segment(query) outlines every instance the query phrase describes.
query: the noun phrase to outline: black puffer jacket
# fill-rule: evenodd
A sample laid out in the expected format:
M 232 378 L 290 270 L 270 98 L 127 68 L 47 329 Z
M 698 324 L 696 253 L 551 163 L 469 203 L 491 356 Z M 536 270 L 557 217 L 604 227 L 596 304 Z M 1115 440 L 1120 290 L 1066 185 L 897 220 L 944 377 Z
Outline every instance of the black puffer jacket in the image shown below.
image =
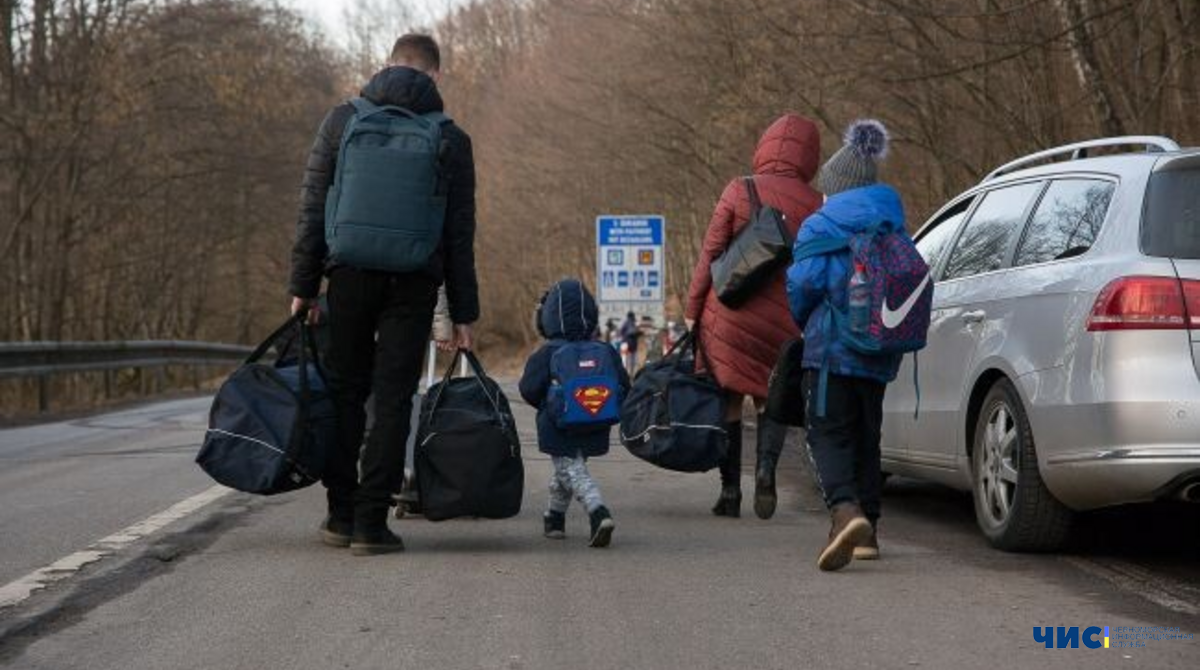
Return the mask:
M 478 287 L 474 262 L 475 206 L 475 177 L 472 145 L 469 135 L 456 125 L 450 123 L 444 131 L 447 143 L 446 168 L 450 182 L 444 231 L 440 251 L 434 255 L 426 272 L 446 284 L 451 317 L 456 324 L 474 323 L 479 317 Z M 344 130 L 355 110 L 349 101 L 331 109 L 321 125 L 309 155 L 303 182 L 297 234 L 292 254 L 291 294 L 310 299 L 318 294 L 323 274 L 327 271 L 327 248 L 324 237 L 326 196 L 334 178 L 338 153 Z M 443 110 L 443 102 L 433 81 L 428 75 L 408 67 L 389 67 L 376 74 L 362 91 L 361 95 L 376 104 L 399 106 L 419 114 Z

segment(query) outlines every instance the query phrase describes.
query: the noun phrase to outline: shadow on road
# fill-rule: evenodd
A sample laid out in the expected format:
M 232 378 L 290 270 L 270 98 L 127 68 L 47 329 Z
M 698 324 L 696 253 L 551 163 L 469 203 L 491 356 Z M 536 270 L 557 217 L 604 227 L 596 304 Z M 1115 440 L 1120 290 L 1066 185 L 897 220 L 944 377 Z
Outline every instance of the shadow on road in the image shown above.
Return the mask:
M 1168 576 L 1188 584 L 1193 589 L 1200 588 L 1200 505 L 1171 501 L 1117 507 L 1078 514 L 1069 543 L 1061 553 L 1092 560 L 1114 560 L 1137 564 L 1160 576 Z M 885 486 L 885 515 L 916 523 L 908 524 L 908 531 L 928 536 L 922 539 L 929 541 L 946 540 L 953 536 L 961 542 L 973 535 L 985 552 L 987 546 L 976 527 L 972 499 L 969 494 L 934 484 L 896 477 Z
M 1068 550 L 1085 554 L 1129 558 L 1163 557 L 1168 556 L 1195 561 L 1200 557 L 1200 505 L 1168 501 L 1116 507 L 1077 514 Z M 972 500 L 969 494 L 938 485 L 897 477 L 889 481 L 885 489 L 885 502 L 892 511 L 925 518 L 949 528 L 976 532 Z

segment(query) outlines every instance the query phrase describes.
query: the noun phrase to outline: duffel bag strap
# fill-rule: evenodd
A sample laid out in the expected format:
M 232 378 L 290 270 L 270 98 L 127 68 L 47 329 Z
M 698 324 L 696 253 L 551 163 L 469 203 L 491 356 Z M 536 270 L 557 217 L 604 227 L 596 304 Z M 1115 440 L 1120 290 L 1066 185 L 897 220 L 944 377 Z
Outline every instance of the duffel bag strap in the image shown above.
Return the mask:
M 744 183 L 747 193 L 750 206 L 750 211 L 748 221 L 752 221 L 757 213 L 762 207 L 761 201 L 754 180 L 754 176 L 748 176 L 743 178 Z
M 693 340 L 693 330 L 688 331 L 681 337 L 676 342 L 665 355 L 664 358 L 669 358 L 680 353 L 682 348 L 689 345 Z
M 437 385 L 437 393 L 433 398 L 431 411 L 436 412 L 441 400 L 442 394 L 449 383 L 454 377 L 455 371 L 459 364 L 462 354 L 462 350 L 456 350 L 453 358 L 447 367 L 440 384 Z
M 286 334 L 307 318 L 307 310 L 301 310 L 291 317 L 262 341 L 249 356 L 245 359 L 244 364 L 250 364 L 255 363 L 262 359 L 274 344 Z
M 442 383 L 438 386 L 437 395 L 433 397 L 431 414 L 435 414 L 440 404 L 442 394 L 454 376 L 460 362 L 464 355 L 485 396 L 493 407 L 497 418 L 503 422 L 503 413 L 500 408 L 499 401 L 490 391 L 484 380 L 488 377 L 481 363 L 475 354 L 469 350 L 457 349 L 455 355 L 443 376 Z
M 712 367 L 704 352 L 703 344 L 701 340 L 699 328 L 700 324 L 698 320 L 693 328 L 694 332 L 692 344 L 694 354 L 696 361 L 702 364 L 704 369 L 712 374 Z
M 466 350 L 464 354 L 476 377 L 484 394 L 493 406 L 496 418 L 503 423 L 504 415 L 500 408 L 499 401 L 489 390 L 487 384 L 483 383 L 488 377 L 481 363 L 472 350 Z
M 324 375 L 311 326 L 307 324 L 308 310 L 302 309 L 292 316 L 260 343 L 245 361 L 246 365 L 257 363 L 264 357 L 273 345 L 291 331 L 297 331 L 295 337 L 299 343 L 298 352 L 299 409 L 301 421 L 306 425 L 308 408 L 311 401 L 311 385 L 308 377 L 310 357 L 319 374 Z

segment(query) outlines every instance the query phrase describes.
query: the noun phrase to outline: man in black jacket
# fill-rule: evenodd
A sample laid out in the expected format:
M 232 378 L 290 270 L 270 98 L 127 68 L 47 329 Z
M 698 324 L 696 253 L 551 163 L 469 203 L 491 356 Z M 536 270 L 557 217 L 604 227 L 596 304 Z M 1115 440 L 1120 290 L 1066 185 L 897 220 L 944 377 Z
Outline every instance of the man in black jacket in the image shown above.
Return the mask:
M 453 341 L 440 343 L 446 348 L 472 348 L 472 324 L 479 318 L 478 290 L 474 264 L 475 180 L 472 147 L 469 136 L 453 123 L 444 128 L 443 170 L 449 182 L 443 235 L 439 249 L 422 272 L 388 273 L 330 264 L 325 238 L 325 203 L 334 175 L 343 132 L 356 110 L 347 102 L 332 109 L 322 123 L 307 162 L 290 281 L 293 314 L 306 308 L 313 319 L 323 275 L 328 275 L 327 299 L 330 318 L 329 380 L 337 398 L 340 442 L 324 476 L 330 514 L 321 525 L 321 537 L 327 544 L 350 547 L 359 556 L 403 551 L 403 541 L 388 529 L 386 519 L 392 496 L 401 484 L 414 395 L 419 382 L 426 341 L 429 337 L 439 285 L 444 281 L 454 326 Z M 418 114 L 443 111 L 443 103 L 436 86 L 441 59 L 436 41 L 425 35 L 406 35 L 397 40 L 388 67 L 377 73 L 363 89 L 361 95 L 377 105 L 396 105 Z M 365 401 L 374 392 L 376 421 L 364 448 Z

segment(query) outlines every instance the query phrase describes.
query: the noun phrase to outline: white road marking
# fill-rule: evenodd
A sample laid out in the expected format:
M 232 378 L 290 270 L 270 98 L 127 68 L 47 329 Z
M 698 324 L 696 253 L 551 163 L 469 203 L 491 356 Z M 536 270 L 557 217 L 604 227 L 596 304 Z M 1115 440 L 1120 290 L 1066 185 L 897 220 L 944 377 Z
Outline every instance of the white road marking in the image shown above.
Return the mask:
M 175 504 L 164 510 L 97 541 L 87 548 L 67 556 L 0 587 L 0 609 L 16 605 L 27 599 L 35 592 L 53 583 L 69 578 L 84 567 L 115 553 L 139 540 L 188 515 L 232 492 L 229 488 L 217 485 Z
M 1179 613 L 1190 615 L 1200 614 L 1200 593 L 1194 588 L 1166 577 L 1160 576 L 1128 562 L 1114 559 L 1064 557 L 1065 561 L 1085 572 L 1108 582 L 1120 589 L 1132 593 L 1160 606 Z

